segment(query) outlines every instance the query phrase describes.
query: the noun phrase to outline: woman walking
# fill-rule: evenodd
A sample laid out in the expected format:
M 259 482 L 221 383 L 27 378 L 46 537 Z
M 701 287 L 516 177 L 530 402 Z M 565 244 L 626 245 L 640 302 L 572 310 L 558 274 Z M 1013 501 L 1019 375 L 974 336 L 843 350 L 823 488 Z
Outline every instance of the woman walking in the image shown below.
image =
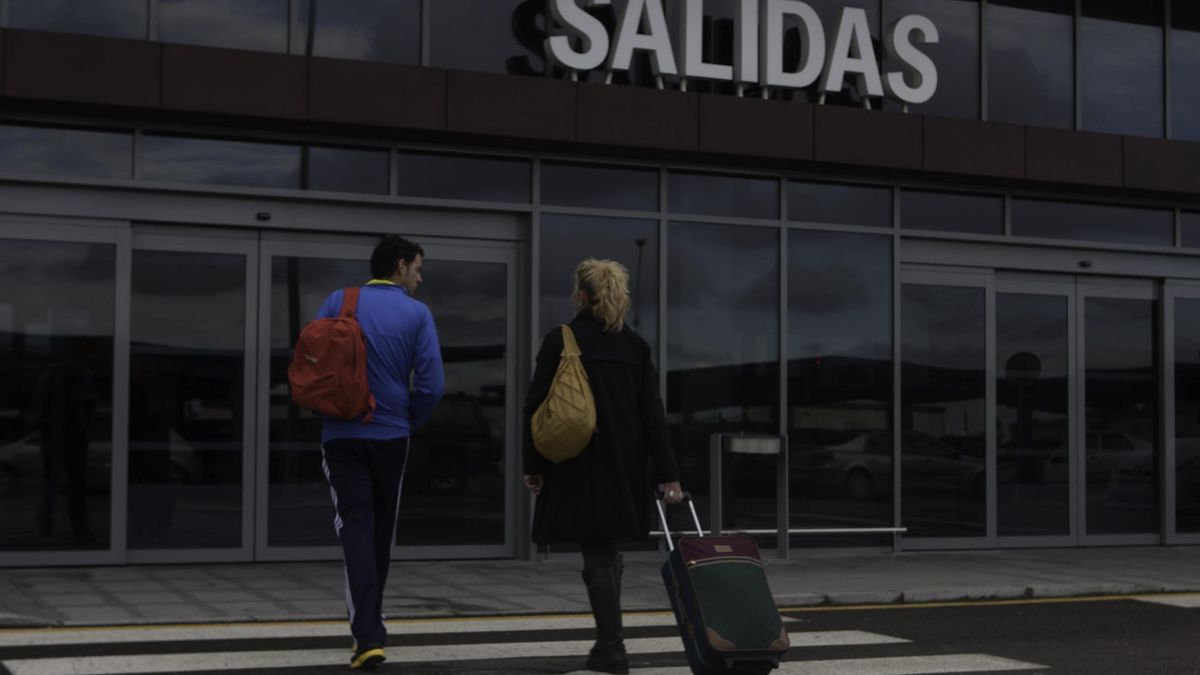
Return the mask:
M 525 406 L 524 483 L 537 497 L 533 522 L 533 540 L 540 544 L 579 542 L 583 558 L 582 574 L 597 629 L 597 639 L 587 659 L 587 669 L 609 673 L 629 673 L 628 660 L 623 642 L 620 595 L 623 562 L 617 548 L 617 540 L 646 538 L 651 526 L 652 475 L 670 504 L 683 499 L 657 378 L 648 343 L 623 322 L 630 305 L 627 270 L 616 261 L 586 259 L 576 269 L 573 299 L 580 310 L 569 326 L 577 340 L 596 406 L 596 432 L 579 455 L 557 464 L 548 461 L 534 448 L 530 420 L 550 389 L 564 344 L 560 327 L 546 334 L 540 349 Z

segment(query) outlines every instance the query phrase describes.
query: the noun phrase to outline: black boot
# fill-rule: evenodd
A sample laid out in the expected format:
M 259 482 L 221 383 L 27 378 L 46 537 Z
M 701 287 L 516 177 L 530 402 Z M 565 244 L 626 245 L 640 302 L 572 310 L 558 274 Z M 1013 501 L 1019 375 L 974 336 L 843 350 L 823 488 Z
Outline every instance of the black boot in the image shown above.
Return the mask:
M 597 639 L 587 659 L 586 668 L 593 671 L 623 675 L 629 673 L 628 659 L 622 636 L 622 621 L 620 601 L 620 587 L 623 564 L 619 555 L 614 567 L 586 569 L 582 572 L 597 629 Z

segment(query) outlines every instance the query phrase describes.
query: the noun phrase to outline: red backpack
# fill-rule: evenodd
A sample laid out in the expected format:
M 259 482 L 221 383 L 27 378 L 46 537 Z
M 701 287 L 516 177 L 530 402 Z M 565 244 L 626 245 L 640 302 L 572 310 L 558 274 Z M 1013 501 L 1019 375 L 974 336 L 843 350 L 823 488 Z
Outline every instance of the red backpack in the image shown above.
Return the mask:
M 327 416 L 347 420 L 366 414 L 363 424 L 370 422 L 376 403 L 368 384 L 366 343 L 355 314 L 360 293 L 360 288 L 345 288 L 341 308 L 338 317 L 317 319 L 308 323 L 300 333 L 288 371 L 292 399 L 296 404 Z

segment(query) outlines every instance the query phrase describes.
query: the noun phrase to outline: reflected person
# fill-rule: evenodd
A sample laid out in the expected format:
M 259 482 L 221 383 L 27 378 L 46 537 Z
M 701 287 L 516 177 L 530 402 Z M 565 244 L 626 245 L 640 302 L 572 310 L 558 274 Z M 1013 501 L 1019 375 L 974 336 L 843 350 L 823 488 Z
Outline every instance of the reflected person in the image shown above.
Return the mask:
M 39 533 L 46 538 L 53 536 L 58 495 L 65 485 L 67 510 L 73 540 L 84 545 L 95 540 L 90 525 L 86 494 L 86 482 L 90 433 L 97 405 L 95 378 L 89 367 L 90 342 L 85 337 L 73 337 L 66 340 L 59 357 L 40 377 L 35 394 L 35 399 L 43 464 L 43 487 L 38 514 Z
M 579 312 L 569 324 L 579 346 L 596 407 L 596 432 L 581 454 L 555 465 L 538 454 L 531 439 L 531 416 L 547 396 L 564 345 L 560 327 L 549 332 L 542 341 L 524 409 L 524 482 L 537 497 L 533 522 L 533 540 L 540 544 L 576 542 L 581 545 L 583 560 L 582 574 L 596 626 L 597 639 L 587 659 L 587 669 L 610 673 L 628 673 L 628 661 L 622 635 L 620 588 L 623 565 L 616 541 L 626 539 L 645 539 L 650 529 L 652 485 L 647 459 L 652 460 L 654 476 L 669 503 L 678 503 L 683 497 L 649 344 L 623 321 L 630 305 L 627 269 L 615 261 L 586 259 L 576 268 L 573 297 Z

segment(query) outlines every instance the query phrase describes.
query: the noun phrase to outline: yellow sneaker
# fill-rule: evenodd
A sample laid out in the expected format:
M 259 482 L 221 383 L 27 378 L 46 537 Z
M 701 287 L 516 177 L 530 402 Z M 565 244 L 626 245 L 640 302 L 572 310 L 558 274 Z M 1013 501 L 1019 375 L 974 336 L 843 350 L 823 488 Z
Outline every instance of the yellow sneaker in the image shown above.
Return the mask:
M 350 669 L 364 669 L 368 670 L 373 669 L 386 659 L 384 651 L 381 645 L 368 644 L 360 651 L 357 650 L 351 658 L 350 665 Z

